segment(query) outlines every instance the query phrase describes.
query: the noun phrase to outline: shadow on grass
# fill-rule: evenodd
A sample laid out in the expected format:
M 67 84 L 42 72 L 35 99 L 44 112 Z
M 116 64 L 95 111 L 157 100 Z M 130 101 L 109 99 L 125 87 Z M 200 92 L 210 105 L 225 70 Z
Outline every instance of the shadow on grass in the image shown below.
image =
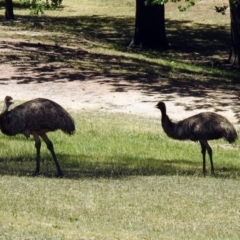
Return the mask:
M 142 161 L 136 157 L 134 158 L 130 156 L 116 156 L 117 160 L 113 161 L 98 162 L 98 159 L 94 160 L 87 156 L 75 156 L 81 159 L 72 163 L 68 162 L 59 162 L 64 173 L 64 178 L 69 179 L 94 178 L 105 178 L 118 179 L 135 176 L 194 176 L 203 177 L 202 170 L 202 161 L 196 162 L 182 159 L 176 160 L 174 159 L 170 160 L 160 160 L 151 158 L 145 159 Z M 28 176 L 33 177 L 36 163 L 33 159 L 29 161 L 30 157 L 26 157 L 23 159 L 20 157 L 5 159 L 0 158 L 0 175 L 23 176 Z M 239 169 L 234 167 L 225 166 L 214 171 L 216 171 L 214 175 L 206 174 L 209 176 L 220 178 L 239 178 Z M 41 167 L 42 171 L 40 177 L 45 177 L 49 178 L 56 177 L 56 169 L 53 160 L 49 158 L 41 162 Z M 76 158 L 72 156 L 62 155 L 60 159 L 72 160 Z

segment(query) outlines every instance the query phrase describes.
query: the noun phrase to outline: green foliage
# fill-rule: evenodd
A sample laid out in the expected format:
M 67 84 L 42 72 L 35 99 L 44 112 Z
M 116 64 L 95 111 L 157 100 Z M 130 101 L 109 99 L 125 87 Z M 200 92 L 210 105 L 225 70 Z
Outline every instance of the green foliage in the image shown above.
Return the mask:
M 240 4 L 240 1 L 238 0 L 230 0 L 230 4 L 233 5 L 235 5 L 236 6 Z
M 166 3 L 166 0 L 146 0 L 145 3 L 145 5 L 161 5 Z
M 154 5 L 158 5 L 158 4 L 160 5 L 165 4 L 169 2 L 177 3 L 183 1 L 181 0 L 146 0 L 145 3 L 146 5 L 150 5 L 150 4 Z M 178 8 L 180 11 L 184 11 L 188 9 L 189 7 L 194 6 L 197 0 L 185 0 L 185 4 L 183 5 L 178 6 Z
M 62 1 L 62 0 L 28 0 L 19 0 L 21 4 L 25 6 L 30 8 L 31 12 L 31 14 L 35 15 L 44 14 L 45 9 L 55 9 L 61 5 Z
M 226 13 L 226 9 L 227 11 L 228 6 L 224 5 L 225 6 L 215 6 L 215 8 L 216 12 L 221 13 L 223 15 L 227 14 Z
M 194 6 L 196 1 L 197 0 L 185 0 L 185 2 L 186 2 L 184 6 L 181 5 L 177 8 L 181 11 L 185 11 L 190 7 Z
M 146 0 L 145 3 L 147 5 L 151 4 L 154 5 L 161 4 L 159 5 L 165 4 L 169 2 L 176 3 L 182 2 L 182 0 Z M 178 6 L 179 11 L 185 11 L 189 8 L 195 5 L 195 4 L 197 0 L 185 0 L 185 4 L 183 5 Z M 222 5 L 224 6 L 215 6 L 215 8 L 216 12 L 220 13 L 224 15 L 226 13 L 226 9 L 229 7 L 226 5 Z M 230 3 L 231 4 L 235 6 L 237 6 L 239 4 L 239 0 L 231 0 Z

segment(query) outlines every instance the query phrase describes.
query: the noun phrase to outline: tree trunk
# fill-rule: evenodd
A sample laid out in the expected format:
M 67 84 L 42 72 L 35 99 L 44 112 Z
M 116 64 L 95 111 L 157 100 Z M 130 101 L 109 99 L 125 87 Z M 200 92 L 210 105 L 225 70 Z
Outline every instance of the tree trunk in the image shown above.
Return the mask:
M 7 20 L 14 19 L 13 6 L 12 0 L 5 0 L 5 17 Z
M 234 4 L 232 0 L 230 0 L 230 5 L 231 23 L 231 47 L 229 59 L 230 63 L 235 66 L 240 66 L 240 0 L 234 2 Z
M 146 0 L 136 0 L 136 6 L 135 27 L 135 31 L 133 39 L 130 46 L 134 46 L 139 47 L 151 49 L 168 49 L 169 47 L 168 42 L 166 37 L 165 26 L 165 14 L 164 5 L 145 5 Z

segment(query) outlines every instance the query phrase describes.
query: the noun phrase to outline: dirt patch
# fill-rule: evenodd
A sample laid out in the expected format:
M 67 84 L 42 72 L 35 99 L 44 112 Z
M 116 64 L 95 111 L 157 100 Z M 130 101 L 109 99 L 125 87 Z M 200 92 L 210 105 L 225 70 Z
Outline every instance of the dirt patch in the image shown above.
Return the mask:
M 16 100 L 29 100 L 38 97 L 42 97 L 52 99 L 67 108 L 78 110 L 92 110 L 112 112 L 121 112 L 146 116 L 159 117 L 160 115 L 159 111 L 154 107 L 158 101 L 165 101 L 168 109 L 169 116 L 174 119 L 180 120 L 181 119 L 203 111 L 215 111 L 225 116 L 234 123 L 237 124 L 238 122 L 235 112 L 231 104 L 231 99 L 228 94 L 218 91 L 210 91 L 207 93 L 207 97 L 194 97 L 190 96 L 180 97 L 173 93 L 168 94 L 160 92 L 154 92 L 150 95 L 144 91 L 138 90 L 136 85 L 133 84 L 132 88 L 124 89 L 120 87 L 114 87 L 109 79 L 105 79 L 105 84 L 104 79 L 88 80 L 83 81 L 79 80 L 71 81 L 60 79 L 59 81 L 38 83 L 36 82 L 24 83 L 24 77 L 25 73 L 22 73 L 22 83 L 17 80 L 14 80 L 14 77 L 20 74 L 16 72 L 15 67 L 8 64 L 1 64 L 0 69 L 1 75 L 0 79 L 1 83 L 0 92 L 1 100 L 7 95 L 11 95 Z M 128 83 L 123 80 L 119 84 L 128 86 Z M 239 98 L 234 93 L 231 98 L 233 99 Z M 197 104 L 199 104 L 199 109 L 197 108 Z M 30 70 L 27 74 L 31 74 Z
M 154 107 L 158 101 L 165 101 L 167 106 L 168 114 L 172 119 L 179 120 L 203 111 L 214 111 L 226 117 L 235 124 L 238 124 L 240 119 L 240 113 L 238 109 L 239 93 L 232 88 L 228 90 L 221 87 L 191 86 L 189 86 L 187 81 L 175 84 L 173 80 L 172 83 L 155 81 L 142 83 L 139 79 L 129 79 L 125 77 L 100 74 L 93 73 L 89 71 L 80 71 L 71 67 L 63 66 L 50 61 L 53 56 L 54 46 L 51 48 L 47 48 L 38 43 L 29 44 L 26 40 L 23 44 L 12 44 L 14 40 L 9 40 L 0 42 L 0 50 L 6 58 L 6 62 L 0 60 L 0 98 L 3 100 L 6 95 L 10 95 L 16 100 L 28 100 L 39 97 L 49 98 L 68 108 L 76 110 L 91 110 L 113 112 L 120 112 L 145 116 L 160 117 L 159 111 Z M 65 48 L 65 53 L 70 56 L 76 52 L 70 52 L 71 48 Z M 44 62 L 44 59 L 48 57 L 48 61 Z M 42 57 L 42 62 L 38 59 Z M 24 55 L 25 50 L 28 54 Z

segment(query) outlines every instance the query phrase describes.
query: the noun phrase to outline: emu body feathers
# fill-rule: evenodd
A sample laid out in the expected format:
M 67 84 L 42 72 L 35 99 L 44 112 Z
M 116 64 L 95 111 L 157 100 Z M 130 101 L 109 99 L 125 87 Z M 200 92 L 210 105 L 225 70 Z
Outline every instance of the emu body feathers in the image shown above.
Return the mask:
M 211 112 L 206 112 L 200 113 L 180 121 L 176 122 L 172 122 L 169 118 L 166 112 L 166 107 L 164 102 L 160 102 L 155 106 L 161 111 L 162 115 L 161 121 L 163 129 L 166 134 L 170 137 L 174 139 L 181 140 L 185 140 L 198 141 L 200 142 L 203 158 L 203 172 L 205 176 L 206 169 L 205 156 L 207 150 L 210 158 L 211 168 L 211 173 L 214 173 L 214 169 L 212 157 L 212 150 L 209 144 L 208 145 L 208 140 L 212 140 L 217 139 L 224 138 L 230 143 L 234 142 L 237 138 L 237 133 L 233 125 L 224 117 L 218 114 Z
M 10 136 L 13 136 L 17 134 L 23 134 L 27 137 L 33 135 L 35 142 L 36 152 L 36 175 L 40 173 L 40 152 L 41 144 L 40 137 L 43 139 L 52 155 L 55 162 L 58 173 L 58 176 L 62 176 L 63 174 L 54 151 L 53 144 L 47 136 L 46 133 L 52 131 L 61 130 L 69 135 L 74 133 L 75 129 L 74 121 L 68 112 L 58 104 L 48 99 L 39 98 L 28 101 L 20 105 L 9 111 L 9 106 L 14 102 L 10 96 L 5 97 L 3 110 L 0 116 L 0 128 L 3 133 Z M 212 157 L 212 150 L 207 140 L 211 140 L 223 138 L 230 143 L 234 142 L 237 138 L 237 133 L 233 125 L 224 117 L 218 114 L 211 112 L 203 112 L 177 122 L 172 122 L 166 112 L 166 106 L 164 102 L 159 102 L 156 106 L 162 113 L 161 121 L 164 132 L 171 138 L 179 140 L 185 140 L 198 141 L 200 142 L 203 161 L 203 173 L 206 174 L 206 163 L 205 156 L 207 151 L 210 158 L 211 169 L 211 173 L 214 173 L 214 169 Z
M 48 149 L 51 153 L 56 165 L 58 173 L 58 176 L 62 176 L 63 174 L 59 164 L 56 157 L 52 143 L 46 134 L 47 132 L 54 131 L 59 129 L 68 134 L 74 133 L 75 129 L 74 121 L 67 111 L 58 104 L 48 99 L 40 98 L 34 99 L 26 102 L 20 105 L 9 111 L 9 106 L 14 102 L 10 96 L 5 97 L 3 111 L 0 116 L 0 126 L 2 133 L 11 136 L 18 134 L 23 134 L 29 138 L 30 134 L 34 137 L 37 154 L 36 160 L 37 164 L 35 173 L 36 175 L 40 173 L 40 151 L 41 145 L 40 136 L 46 144 Z
M 175 139 L 182 140 L 186 140 L 188 139 L 194 141 L 199 141 L 200 139 L 204 140 L 212 140 L 221 138 L 225 138 L 230 143 L 235 141 L 236 137 L 234 129 L 231 123 L 225 118 L 215 113 L 209 112 L 204 112 L 185 119 L 176 123 L 169 124 L 170 120 L 166 121 L 166 120 L 162 122 L 165 133 L 170 137 Z

